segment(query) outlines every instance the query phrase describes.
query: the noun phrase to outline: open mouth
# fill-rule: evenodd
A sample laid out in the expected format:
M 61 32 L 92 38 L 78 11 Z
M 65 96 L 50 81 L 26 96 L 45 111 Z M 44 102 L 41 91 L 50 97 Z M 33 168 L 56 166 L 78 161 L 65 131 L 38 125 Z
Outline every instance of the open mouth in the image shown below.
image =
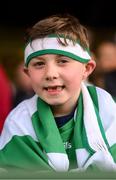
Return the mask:
M 52 86 L 44 87 L 44 91 L 45 90 L 49 92 L 57 92 L 61 91 L 65 88 L 64 84 L 63 86 Z

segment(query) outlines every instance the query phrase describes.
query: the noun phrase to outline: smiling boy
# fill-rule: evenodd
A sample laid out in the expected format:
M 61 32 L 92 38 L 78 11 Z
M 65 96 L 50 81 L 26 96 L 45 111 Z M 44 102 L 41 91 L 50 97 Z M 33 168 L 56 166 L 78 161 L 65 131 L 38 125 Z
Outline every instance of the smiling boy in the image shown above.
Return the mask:
M 84 83 L 87 77 L 91 74 L 95 67 L 95 61 L 91 59 L 91 56 L 89 52 L 89 45 L 86 30 L 73 15 L 55 15 L 40 21 L 34 25 L 29 33 L 29 41 L 25 49 L 25 66 L 24 70 L 30 79 L 34 92 L 35 90 L 36 95 L 30 99 L 24 101 L 17 106 L 9 115 L 6 120 L 0 139 L 0 163 L 1 167 L 10 167 L 27 170 L 33 172 L 47 170 L 57 171 L 84 170 L 90 169 L 96 167 L 101 170 L 115 170 L 116 168 L 115 162 L 116 158 L 115 148 L 116 138 L 115 128 L 116 124 L 116 106 L 111 96 L 105 90 L 92 86 L 87 87 Z
M 84 80 L 93 69 L 94 65 L 95 67 L 95 62 L 91 60 L 89 61 L 87 65 L 77 61 L 75 61 L 68 57 L 60 55 L 51 54 L 47 54 L 45 55 L 33 58 L 30 62 L 28 66 L 28 68 L 25 68 L 25 72 L 27 73 L 31 80 L 32 85 L 35 92 L 46 102 L 51 105 L 55 117 L 57 116 L 61 116 L 69 114 L 74 108 L 76 104 L 78 97 L 80 93 L 80 88 L 82 80 Z

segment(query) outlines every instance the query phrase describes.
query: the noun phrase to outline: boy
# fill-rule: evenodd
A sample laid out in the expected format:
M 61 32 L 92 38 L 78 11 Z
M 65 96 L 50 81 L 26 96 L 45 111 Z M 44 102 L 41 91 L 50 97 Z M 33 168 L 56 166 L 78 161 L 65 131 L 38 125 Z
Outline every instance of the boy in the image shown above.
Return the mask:
M 33 98 L 24 101 L 17 106 L 9 115 L 6 120 L 0 139 L 0 163 L 1 167 L 8 167 L 19 168 L 34 172 L 37 171 L 50 170 L 57 171 L 84 170 L 96 167 L 101 170 L 115 170 L 116 153 L 116 135 L 115 131 L 116 123 L 116 106 L 110 95 L 105 91 L 97 87 L 86 87 L 83 82 L 91 74 L 95 67 L 95 61 L 92 60 L 90 54 L 86 29 L 82 26 L 76 18 L 70 15 L 55 15 L 40 21 L 33 26 L 29 34 L 29 41 L 25 49 L 25 66 L 24 71 L 29 77 L 33 88 L 36 94 Z

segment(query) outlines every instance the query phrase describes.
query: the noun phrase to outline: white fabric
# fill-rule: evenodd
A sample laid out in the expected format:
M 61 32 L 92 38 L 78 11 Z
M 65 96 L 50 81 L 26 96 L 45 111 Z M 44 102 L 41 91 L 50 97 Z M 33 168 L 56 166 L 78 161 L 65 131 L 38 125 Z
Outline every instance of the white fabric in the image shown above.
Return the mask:
M 85 129 L 89 145 L 95 152 L 89 159 L 89 153 L 85 152 L 87 151 L 83 149 L 77 149 L 76 152 L 77 161 L 79 165 L 79 167 L 72 171 L 86 170 L 90 165 L 94 165 L 101 170 L 115 170 L 116 172 L 116 165 L 111 155 L 108 150 L 103 138 L 100 131 L 98 123 L 96 117 L 94 108 L 93 103 L 87 90 L 86 86 L 82 83 L 82 93 L 83 97 L 84 115 L 84 121 Z M 110 130 L 110 134 L 115 131 L 115 127 L 113 125 L 112 130 L 111 132 Z M 116 141 L 114 142 L 115 144 L 116 142 Z M 116 122 L 116 119 L 115 120 Z
M 35 132 L 32 125 L 31 118 L 32 114 L 36 111 L 37 107 L 36 104 L 37 98 L 36 94 L 34 97 L 28 100 L 26 100 L 22 102 L 14 109 L 11 112 L 8 116 L 5 122 L 0 138 L 0 149 L 3 149 L 6 144 L 11 140 L 14 135 L 22 136 L 27 135 L 31 135 L 31 136 L 35 141 L 39 141 L 38 140 L 36 136 Z
M 83 169 L 87 170 L 86 169 L 91 165 L 96 165 L 94 166 L 101 170 L 104 171 L 102 170 L 112 171 L 116 171 L 116 164 L 113 159 L 111 155 L 107 150 L 107 152 L 103 150 L 102 152 L 101 150 L 93 154 L 93 156 L 91 156 L 84 166 Z
M 79 169 L 82 168 L 89 157 L 90 155 L 88 151 L 86 149 L 82 148 L 80 149 L 76 149 L 76 156 L 78 164 Z M 82 157 L 83 157 L 83 158 L 82 159 Z
M 48 158 L 48 162 L 49 164 L 54 170 L 62 172 L 61 171 L 65 172 L 63 171 L 68 171 L 69 165 L 69 161 L 67 155 L 62 153 L 47 153 Z
M 26 48 L 25 49 L 25 64 L 26 62 L 26 61 L 29 55 L 33 53 L 41 50 L 52 49 L 57 50 L 61 50 L 67 52 L 69 52 L 75 55 L 88 60 L 88 59 L 92 59 L 91 58 L 87 51 L 84 50 L 78 43 L 74 45 L 75 44 L 71 43 L 73 42 L 67 39 L 67 42 L 70 44 L 67 46 L 63 46 L 60 44 L 58 42 L 57 38 L 53 37 L 49 37 L 47 38 L 48 37 L 34 40 L 28 44 Z M 65 40 L 63 38 L 59 38 L 63 41 Z
M 110 94 L 106 91 L 105 90 L 98 87 L 96 87 L 97 89 L 98 102 L 99 106 L 99 111 L 103 126 L 105 130 L 106 131 L 115 120 L 116 122 L 116 104 Z
M 98 151 L 100 150 L 100 147 L 102 151 L 103 149 L 107 151 L 107 148 L 102 136 L 100 130 L 97 119 L 95 112 L 93 103 L 88 91 L 85 85 L 82 82 L 82 92 L 83 98 L 84 114 L 84 123 L 86 131 L 87 137 L 90 147 L 92 147 L 93 150 Z

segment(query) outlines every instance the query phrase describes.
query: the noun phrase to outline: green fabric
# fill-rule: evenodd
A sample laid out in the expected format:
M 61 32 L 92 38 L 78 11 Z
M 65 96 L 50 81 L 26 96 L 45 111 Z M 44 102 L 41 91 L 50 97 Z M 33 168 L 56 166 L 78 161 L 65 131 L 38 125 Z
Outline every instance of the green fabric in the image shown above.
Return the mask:
M 94 106 L 96 106 L 98 113 L 99 111 L 98 98 L 97 96 L 96 87 L 91 85 L 92 86 L 89 86 L 87 87 L 91 97 L 94 103 Z M 93 99 L 93 97 L 94 97 L 94 98 Z
M 104 129 L 99 115 L 99 110 L 98 99 L 96 91 L 96 87 L 92 86 L 88 86 L 89 94 L 90 92 L 91 97 L 95 97 L 93 98 L 92 98 L 94 102 L 94 108 L 96 113 L 99 126 L 104 140 L 107 146 L 107 147 L 109 150 L 110 152 L 110 147 L 108 143 L 107 139 L 105 135 Z
M 116 144 L 114 144 L 110 149 L 111 154 L 114 159 L 115 163 L 116 161 Z
M 116 96 L 112 96 L 114 101 L 116 102 Z
M 36 172 L 39 168 L 39 170 L 44 170 L 51 169 L 49 165 L 48 167 L 47 160 L 46 156 L 43 153 L 43 151 L 40 145 L 40 143 L 36 142 L 29 136 L 21 136 L 23 137 L 18 136 L 14 136 L 10 142 L 6 145 L 4 149 L 0 151 L 0 166 L 2 167 L 6 166 L 9 167 L 9 166 L 17 168 L 33 170 L 33 168 Z
M 73 169 L 77 167 L 76 155 L 75 151 L 74 140 L 73 136 L 74 128 L 74 124 L 75 124 L 73 119 L 70 120 L 70 121 L 65 124 L 65 125 L 60 128 L 59 129 L 61 136 L 62 139 L 64 143 L 67 155 L 68 155 L 69 163 L 70 161 L 69 169 Z
M 38 111 L 33 114 L 32 119 L 33 128 L 34 128 L 38 141 L 37 143 L 31 136 L 16 136 L 15 134 L 11 140 L 0 152 L 0 166 L 11 166 L 19 168 L 24 168 L 37 171 L 38 170 L 53 170 L 48 164 L 48 158 L 46 153 L 60 153 L 67 154 L 69 159 L 70 164 L 69 169 L 72 168 L 77 168 L 77 164 L 76 159 L 75 150 L 79 148 L 85 148 L 90 152 L 91 156 L 94 152 L 89 145 L 87 139 L 86 132 L 84 128 L 83 121 L 83 104 L 82 93 L 81 93 L 78 100 L 77 113 L 75 121 L 74 119 L 73 119 L 66 123 L 65 125 L 58 129 L 56 123 L 49 105 L 39 98 L 38 97 L 37 106 Z M 89 89 L 92 93 L 91 92 L 92 99 L 95 99 L 95 106 L 98 105 L 96 91 L 94 87 L 90 87 Z M 106 140 L 105 134 L 103 130 L 103 128 L 100 124 L 100 130 L 103 131 L 102 134 L 104 139 Z M 115 150 L 116 149 L 112 147 L 111 151 L 114 157 Z M 97 112 L 98 107 L 94 107 L 96 108 L 96 115 L 98 116 L 98 110 Z M 64 147 L 64 143 L 65 145 L 66 149 Z
M 32 120 L 33 126 L 35 130 L 36 135 L 38 138 L 42 147 L 46 152 L 46 153 L 51 152 L 59 152 L 66 153 L 64 147 L 63 148 L 63 143 L 60 136 L 59 131 L 56 125 L 52 112 L 47 104 L 39 98 L 37 104 L 38 110 L 35 114 L 35 116 L 32 116 Z M 56 143 L 57 141 L 57 145 Z
M 40 141 L 40 143 L 45 151 L 48 152 L 53 152 L 66 153 L 66 152 L 63 145 L 63 139 L 61 131 L 63 129 L 62 127 L 59 134 L 52 112 L 47 104 L 40 99 L 38 99 L 38 117 L 36 117 L 33 121 L 33 122 L 36 121 L 35 125 L 34 126 L 36 133 L 36 134 Z M 74 126 L 74 130 L 72 134 L 72 137 L 69 138 L 72 139 L 72 140 L 74 144 L 73 146 L 74 149 L 85 148 L 89 151 L 91 155 L 95 152 L 94 151 L 89 145 L 87 140 L 86 133 L 83 123 L 83 105 L 82 92 L 79 97 L 78 104 L 77 113 L 75 122 Z M 91 96 L 93 96 L 95 100 L 95 105 L 98 105 L 97 98 L 96 89 L 93 87 L 89 87 L 89 91 L 91 91 Z M 106 140 L 105 134 L 102 126 L 101 125 L 100 129 L 102 133 L 104 139 Z M 98 120 L 100 121 L 97 111 L 96 107 L 95 107 Z M 36 123 L 39 124 L 37 130 L 36 127 L 37 127 Z M 66 133 L 65 131 L 64 135 Z M 38 121 L 39 118 L 39 123 Z M 57 141 L 57 146 L 56 144 Z M 48 135 L 49 133 L 49 137 Z M 43 133 L 44 132 L 46 133 Z

